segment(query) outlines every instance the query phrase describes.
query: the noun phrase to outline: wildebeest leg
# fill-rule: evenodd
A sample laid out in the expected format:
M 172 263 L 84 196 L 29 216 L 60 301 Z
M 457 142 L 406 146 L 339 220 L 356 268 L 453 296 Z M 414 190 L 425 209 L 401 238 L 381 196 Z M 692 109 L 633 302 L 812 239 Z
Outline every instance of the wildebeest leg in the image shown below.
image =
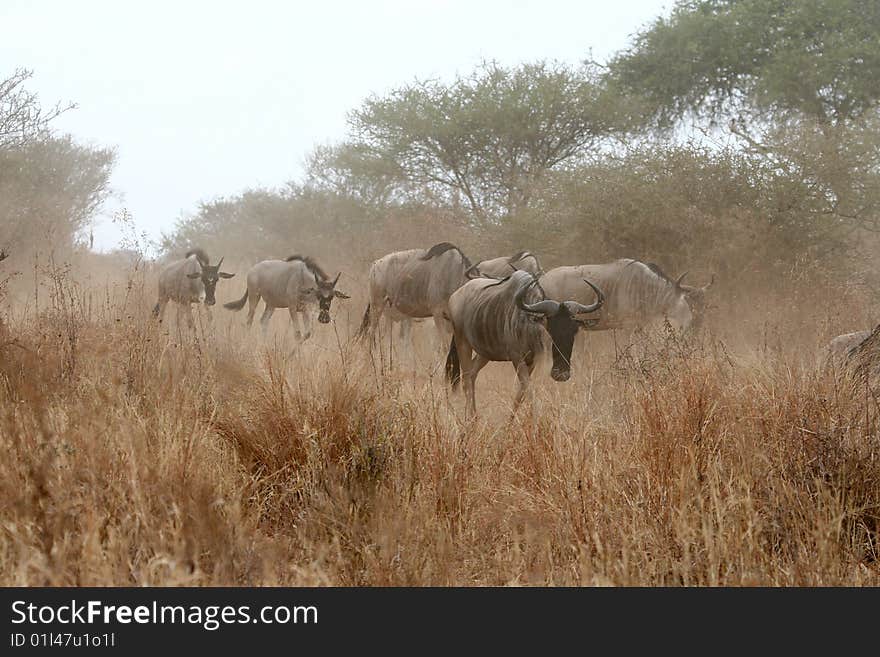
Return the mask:
M 465 338 L 456 333 L 453 339 L 459 362 L 460 370 L 465 397 L 465 411 L 466 417 L 471 417 L 471 402 L 473 382 L 470 376 L 473 364 L 473 355 L 471 346 Z
M 302 341 L 309 339 L 312 333 L 311 322 L 311 316 L 308 309 L 304 309 L 304 310 L 300 312 L 301 322 L 302 322 L 303 334 Z
M 403 350 L 408 348 L 410 356 L 414 361 L 415 357 L 415 346 L 412 328 L 412 321 L 408 319 L 403 319 L 400 323 L 399 335 L 400 339 L 401 349 Z
M 262 333 L 264 337 L 267 335 L 268 331 L 269 322 L 274 312 L 275 308 L 268 305 L 268 302 L 261 317 L 260 322 Z
M 158 318 L 159 323 L 163 323 L 164 314 L 169 300 L 167 297 L 161 299 L 154 308 L 153 312 L 154 316 Z
M 445 363 L 446 349 L 446 345 L 448 345 L 453 332 L 451 323 L 443 317 L 442 311 L 433 314 L 434 323 L 438 336 L 438 343 L 434 349 L 436 354 L 439 348 L 440 367 Z
M 385 333 L 388 337 L 388 347 L 389 367 L 393 368 L 394 359 L 393 348 L 393 339 L 394 321 L 389 312 L 384 313 L 385 325 Z M 374 332 L 374 335 L 379 335 L 379 344 L 382 344 L 381 335 Z M 376 319 L 377 323 L 380 321 L 380 317 Z
M 249 306 L 248 313 L 246 321 L 246 325 L 249 327 L 251 326 L 254 318 L 256 307 L 259 302 L 260 298 L 260 294 L 249 294 L 248 299 Z M 268 309 L 268 303 L 267 306 Z
M 471 345 L 463 335 L 455 333 L 454 342 L 460 365 L 460 369 L 466 403 L 466 417 L 470 418 L 476 415 L 475 392 L 475 381 L 478 373 L 488 361 L 478 354 L 473 353 Z
M 467 408 L 469 409 L 468 416 L 472 417 L 476 415 L 475 388 L 475 384 L 478 373 L 489 361 L 478 354 L 474 354 L 467 367 L 462 360 L 462 372 Z M 467 350 L 470 351 L 469 345 Z
M 519 387 L 517 393 L 514 404 L 513 413 L 515 414 L 521 403 L 525 397 L 530 391 L 530 378 L 535 366 L 535 361 L 533 358 L 524 360 L 513 364 L 516 371 L 519 383 Z
M 297 343 L 302 342 L 302 334 L 300 328 L 300 322 L 298 318 L 298 314 L 302 314 L 296 308 L 295 306 L 289 306 L 288 308 L 290 319 L 291 325 L 294 331 L 294 338 Z
M 370 340 L 370 347 L 374 346 L 374 342 L 377 338 L 377 329 L 384 314 L 386 321 L 386 325 L 390 325 L 389 315 L 386 311 L 386 302 L 384 298 L 375 298 L 371 297 L 369 311 L 368 339 Z

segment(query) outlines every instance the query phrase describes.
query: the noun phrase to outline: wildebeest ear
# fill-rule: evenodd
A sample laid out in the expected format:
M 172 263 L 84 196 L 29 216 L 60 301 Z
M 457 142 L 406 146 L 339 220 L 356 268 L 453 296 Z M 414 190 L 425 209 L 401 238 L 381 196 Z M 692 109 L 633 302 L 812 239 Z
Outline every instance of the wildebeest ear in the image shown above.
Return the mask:
M 187 274 L 187 277 L 191 279 L 196 279 L 201 277 L 201 273 L 199 272 L 197 273 L 193 273 Z
M 235 273 L 218 272 L 219 277 L 222 278 L 227 279 L 231 278 L 235 276 Z
M 351 297 L 350 296 L 338 290 L 334 290 L 334 296 L 343 299 L 348 299 Z

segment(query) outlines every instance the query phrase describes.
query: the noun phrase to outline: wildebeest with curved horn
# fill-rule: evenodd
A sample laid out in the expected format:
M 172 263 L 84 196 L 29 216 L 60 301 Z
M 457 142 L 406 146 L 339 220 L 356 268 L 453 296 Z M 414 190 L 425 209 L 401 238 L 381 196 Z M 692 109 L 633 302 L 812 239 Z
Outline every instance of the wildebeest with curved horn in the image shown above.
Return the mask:
M 311 335 L 311 320 L 307 306 L 318 303 L 319 309 L 318 322 L 329 323 L 331 304 L 334 298 L 347 299 L 351 297 L 336 289 L 341 272 L 332 280 L 312 258 L 299 255 L 292 255 L 283 260 L 265 260 L 254 265 L 247 273 L 247 288 L 243 297 L 235 301 L 224 304 L 225 308 L 235 311 L 241 310 L 248 301 L 247 326 L 251 326 L 257 305 L 262 297 L 265 303 L 265 308 L 260 320 L 261 327 L 264 333 L 268 330 L 268 324 L 276 308 L 287 308 L 294 327 L 297 340 L 307 340 Z M 301 333 L 296 318 L 298 312 L 301 319 L 302 327 Z
M 403 321 L 407 319 L 433 317 L 435 324 L 443 339 L 448 335 L 444 313 L 450 295 L 469 279 L 479 276 L 479 271 L 458 247 L 448 242 L 442 242 L 426 250 L 414 250 L 394 253 L 377 260 L 370 269 L 370 298 L 359 333 L 360 336 L 373 335 L 381 315 L 388 313 L 391 320 Z
M 518 252 L 511 256 L 503 256 L 478 262 L 476 266 L 481 274 L 486 277 L 501 279 L 510 275 L 512 271 L 519 270 L 525 271 L 539 277 L 545 273 L 536 255 L 530 251 L 524 250 Z
M 159 298 L 152 313 L 162 321 L 167 303 L 172 300 L 179 304 L 178 311 L 186 306 L 188 323 L 192 328 L 194 324 L 190 304 L 203 302 L 208 307 L 215 305 L 215 289 L 220 278 L 230 279 L 236 274 L 219 271 L 223 260 L 222 256 L 216 265 L 210 265 L 207 253 L 202 248 L 194 248 L 187 252 L 185 258 L 168 264 L 160 273 L 158 286 Z
M 601 312 L 584 327 L 589 331 L 643 327 L 655 321 L 668 320 L 673 328 L 683 330 L 700 328 L 705 312 L 705 292 L 714 283 L 714 275 L 708 284 L 702 287 L 693 287 L 682 283 L 687 271 L 674 280 L 667 276 L 657 265 L 632 259 L 620 259 L 609 263 L 596 265 L 565 266 L 552 269 L 539 279 L 541 285 L 549 297 L 572 299 L 585 303 L 590 295 L 580 282 L 587 277 L 601 288 L 607 297 Z
M 448 301 L 448 313 L 454 333 L 447 359 L 447 377 L 455 388 L 459 378 L 463 378 L 466 397 L 466 413 L 470 416 L 476 413 L 474 386 L 477 374 L 490 361 L 510 361 L 516 371 L 519 383 L 514 412 L 525 396 L 537 357 L 544 351 L 546 335 L 551 339 L 553 364 L 551 375 L 556 381 L 567 381 L 570 376 L 571 353 L 575 335 L 583 321 L 577 316 L 597 311 L 604 303 L 603 291 L 583 278 L 582 282 L 597 298 L 587 306 L 573 300 L 559 301 L 542 297 L 536 290 L 538 279 L 525 271 L 517 271 L 501 281 L 484 278 L 471 280 L 453 293 Z

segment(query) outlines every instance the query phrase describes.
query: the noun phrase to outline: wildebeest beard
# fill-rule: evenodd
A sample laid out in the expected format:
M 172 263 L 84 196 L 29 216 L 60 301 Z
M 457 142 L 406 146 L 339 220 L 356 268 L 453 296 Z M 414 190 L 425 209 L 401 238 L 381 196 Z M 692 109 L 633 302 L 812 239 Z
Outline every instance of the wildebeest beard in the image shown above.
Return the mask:
M 567 381 L 570 377 L 571 359 L 574 340 L 580 324 L 568 310 L 565 306 L 561 305 L 557 314 L 546 317 L 546 328 L 552 340 L 552 355 L 553 363 L 550 376 L 555 380 L 561 382 Z
M 333 283 L 323 282 L 323 281 L 318 284 L 316 292 L 319 308 L 319 312 L 318 321 L 325 324 L 330 322 L 330 310 L 332 301 L 335 295 Z
M 209 306 L 215 305 L 216 302 L 215 295 L 216 286 L 219 279 L 219 265 L 214 267 L 208 266 L 203 266 L 201 272 L 201 280 L 203 284 L 205 292 L 205 299 L 204 303 Z

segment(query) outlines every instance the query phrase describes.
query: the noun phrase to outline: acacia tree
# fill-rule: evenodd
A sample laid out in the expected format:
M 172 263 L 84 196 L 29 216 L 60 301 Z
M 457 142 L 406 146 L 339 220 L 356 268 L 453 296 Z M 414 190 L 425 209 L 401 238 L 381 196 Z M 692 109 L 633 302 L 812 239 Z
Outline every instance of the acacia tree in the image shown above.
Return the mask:
M 858 225 L 880 228 L 877 210 L 880 162 L 880 7 L 876 0 L 691 0 L 679 2 L 668 18 L 660 18 L 636 36 L 632 46 L 609 62 L 608 84 L 642 99 L 642 125 L 666 131 L 687 117 L 729 130 L 751 155 L 771 161 L 788 175 L 800 175 L 816 198 L 825 201 L 823 212 L 858 221 Z
M 114 150 L 80 145 L 67 136 L 52 135 L 50 121 L 73 105 L 56 105 L 47 111 L 43 109 L 35 95 L 23 86 L 32 73 L 21 68 L 0 82 L 0 246 L 21 262 L 26 254 L 38 248 L 71 247 L 76 236 L 94 216 L 110 192 L 109 179 L 115 157 Z
M 743 122 L 811 119 L 826 127 L 849 123 L 876 111 L 880 89 L 880 5 L 874 0 L 686 0 L 677 3 L 669 18 L 660 18 L 636 36 L 632 46 L 609 62 L 610 78 L 629 92 L 645 99 L 646 119 L 660 127 L 669 127 L 690 112 L 711 119 L 731 116 Z
M 61 114 L 76 107 L 73 103 L 63 104 L 59 103 L 47 110 L 42 107 L 36 95 L 25 88 L 24 83 L 32 77 L 32 71 L 25 69 L 17 69 L 8 77 L 0 81 L 0 148 L 15 148 L 31 143 L 48 133 L 50 123 Z
M 305 185 L 309 187 L 330 192 L 358 203 L 367 208 L 383 208 L 393 201 L 402 202 L 411 198 L 411 190 L 407 188 L 405 175 L 396 162 L 389 158 L 377 154 L 363 144 L 354 144 L 344 143 L 337 145 L 320 145 L 315 147 L 307 158 Z
M 516 213 L 530 204 L 534 187 L 548 171 L 585 154 L 614 130 L 613 101 L 600 85 L 598 72 L 591 64 L 576 68 L 556 63 L 540 62 L 507 69 L 493 63 L 484 63 L 473 73 L 447 84 L 436 80 L 419 81 L 399 88 L 386 95 L 369 97 L 350 117 L 352 140 L 340 151 L 346 155 L 357 154 L 361 162 L 382 163 L 387 185 L 454 204 L 462 201 L 478 222 L 491 223 Z

